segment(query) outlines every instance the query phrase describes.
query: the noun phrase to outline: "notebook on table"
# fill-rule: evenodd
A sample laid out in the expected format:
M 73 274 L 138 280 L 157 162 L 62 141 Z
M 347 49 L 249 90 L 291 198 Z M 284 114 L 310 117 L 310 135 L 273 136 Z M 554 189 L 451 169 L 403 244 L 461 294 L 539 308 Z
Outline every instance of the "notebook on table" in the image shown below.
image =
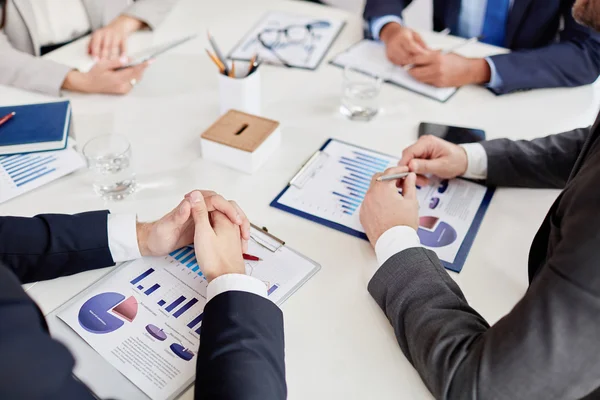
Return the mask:
M 387 58 L 384 44 L 370 40 L 362 40 L 334 58 L 331 62 L 333 65 L 344 68 L 351 67 L 361 72 L 381 78 L 388 82 L 441 102 L 445 102 L 456 93 L 457 88 L 438 88 L 418 81 L 411 76 L 404 68 L 392 64 Z
M 59 150 L 65 149 L 67 145 L 69 129 L 71 120 L 71 107 L 69 101 L 15 106 L 0 107 L 0 117 L 15 112 L 15 116 L 0 126 L 0 156 L 7 155 Z

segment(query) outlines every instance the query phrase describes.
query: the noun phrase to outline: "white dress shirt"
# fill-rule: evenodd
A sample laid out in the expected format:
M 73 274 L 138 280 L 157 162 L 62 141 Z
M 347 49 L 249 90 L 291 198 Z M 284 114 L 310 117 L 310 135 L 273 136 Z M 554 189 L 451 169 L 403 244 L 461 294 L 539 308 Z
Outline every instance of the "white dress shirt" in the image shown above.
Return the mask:
M 397 226 L 389 229 L 379 238 L 376 244 L 375 249 L 379 267 L 380 267 L 389 259 L 393 256 L 409 248 L 422 247 L 417 233 L 413 228 L 406 226 Z M 485 179 L 487 176 L 487 155 L 482 145 L 478 143 L 470 143 L 461 145 L 467 153 L 468 167 L 463 177 L 474 179 Z
M 38 34 L 41 39 L 40 46 L 63 43 L 79 37 L 83 35 L 91 30 L 91 25 L 85 8 L 82 0 L 32 0 L 32 9 Z
M 136 222 L 136 215 L 132 214 L 109 214 L 107 221 L 108 243 L 109 249 L 115 263 L 133 260 L 141 257 L 137 239 Z M 239 274 L 227 274 L 216 278 L 209 283 L 207 289 L 207 302 L 218 295 L 228 291 L 242 291 L 258 295 L 267 298 L 267 288 L 263 282 L 251 276 Z

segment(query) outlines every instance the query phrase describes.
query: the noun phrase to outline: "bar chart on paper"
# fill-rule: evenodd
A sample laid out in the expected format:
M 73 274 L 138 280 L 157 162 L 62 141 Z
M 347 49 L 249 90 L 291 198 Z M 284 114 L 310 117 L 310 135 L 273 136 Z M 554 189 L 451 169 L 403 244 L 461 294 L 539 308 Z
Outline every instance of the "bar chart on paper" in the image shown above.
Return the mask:
M 359 219 L 359 210 L 365 195 L 368 189 L 373 175 L 397 164 L 397 159 L 341 142 L 333 140 L 322 151 L 327 159 L 319 164 L 319 169 L 311 172 L 309 167 L 305 173 L 309 178 L 298 179 L 303 182 L 302 187 L 291 186 L 277 199 L 271 204 L 277 207 L 283 206 L 311 216 L 317 217 L 362 232 L 362 228 Z
M 83 167 L 85 164 L 80 155 L 72 148 L 59 151 L 12 155 L 6 156 L 0 156 L 0 203 L 41 186 Z

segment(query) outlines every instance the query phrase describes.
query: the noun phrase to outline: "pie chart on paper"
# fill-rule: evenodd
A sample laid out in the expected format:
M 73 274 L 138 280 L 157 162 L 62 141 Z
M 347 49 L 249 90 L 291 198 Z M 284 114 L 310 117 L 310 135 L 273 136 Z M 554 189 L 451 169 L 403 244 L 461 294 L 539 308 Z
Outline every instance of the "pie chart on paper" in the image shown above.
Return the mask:
M 78 316 L 79 325 L 87 331 L 94 334 L 104 334 L 112 332 L 122 327 L 127 322 L 132 322 L 137 315 L 138 303 L 135 297 L 131 296 L 126 299 L 124 295 L 114 292 L 101 293 L 87 300 L 80 309 Z
M 440 220 L 439 218 L 431 216 L 424 216 L 419 218 L 419 224 L 418 235 L 422 244 L 428 247 L 437 248 L 447 246 L 453 243 L 457 238 L 457 233 L 455 229 L 447 223 Z

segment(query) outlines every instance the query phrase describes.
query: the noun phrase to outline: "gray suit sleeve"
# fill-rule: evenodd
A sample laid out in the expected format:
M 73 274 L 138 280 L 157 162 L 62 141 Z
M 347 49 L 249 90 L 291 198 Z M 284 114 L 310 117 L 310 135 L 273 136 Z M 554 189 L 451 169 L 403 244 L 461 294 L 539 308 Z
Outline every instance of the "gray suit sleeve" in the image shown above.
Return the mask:
M 579 265 L 569 262 L 569 250 L 566 244 L 557 252 L 533 283 L 527 293 L 511 312 L 492 327 L 468 304 L 460 289 L 444 270 L 435 254 L 422 248 L 409 249 L 397 254 L 384 264 L 369 283 L 368 290 L 391 322 L 402 351 L 418 372 L 429 389 L 437 399 L 579 399 L 596 389 L 600 381 L 600 359 L 597 355 L 597 339 L 600 335 L 600 324 L 596 323 L 600 311 L 600 283 L 584 278 L 597 269 L 597 258 L 581 259 Z M 574 277 L 573 269 L 579 270 Z
M 72 68 L 58 63 L 31 55 L 14 49 L 7 37 L 1 30 L 0 33 L 0 84 L 19 88 L 31 91 L 35 91 L 55 96 L 59 96 L 62 85 L 68 73 Z
M 137 0 L 123 13 L 130 16 L 146 23 L 153 31 L 161 24 L 168 14 L 179 0 Z
M 575 163 L 590 132 L 588 127 L 567 132 L 536 139 L 530 141 L 522 140 L 514 141 L 507 139 L 499 139 L 482 142 L 488 158 L 488 169 L 487 184 L 497 186 L 541 188 L 563 188 L 566 183 Z

